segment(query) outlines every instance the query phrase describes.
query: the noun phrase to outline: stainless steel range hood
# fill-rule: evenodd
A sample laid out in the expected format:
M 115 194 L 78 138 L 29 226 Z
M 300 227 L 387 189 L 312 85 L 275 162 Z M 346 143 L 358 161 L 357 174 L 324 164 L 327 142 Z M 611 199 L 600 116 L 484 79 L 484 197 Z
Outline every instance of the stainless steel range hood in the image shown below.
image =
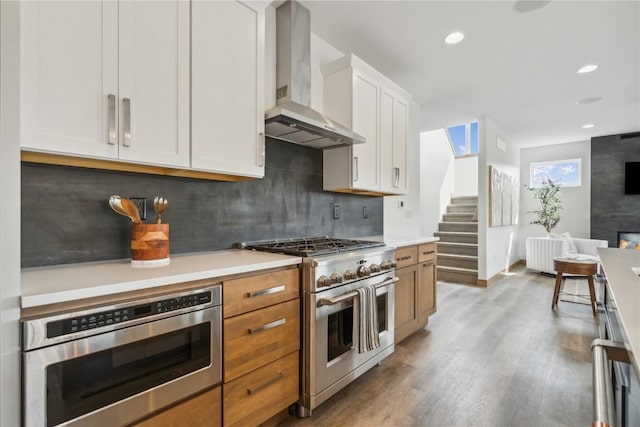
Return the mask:
M 345 127 L 329 119 L 320 113 L 310 108 L 311 77 L 310 56 L 310 12 L 296 1 L 287 1 L 276 9 L 276 53 L 277 67 L 276 72 L 277 106 L 265 113 L 265 133 L 269 137 L 314 148 L 330 148 L 365 142 L 365 138 Z

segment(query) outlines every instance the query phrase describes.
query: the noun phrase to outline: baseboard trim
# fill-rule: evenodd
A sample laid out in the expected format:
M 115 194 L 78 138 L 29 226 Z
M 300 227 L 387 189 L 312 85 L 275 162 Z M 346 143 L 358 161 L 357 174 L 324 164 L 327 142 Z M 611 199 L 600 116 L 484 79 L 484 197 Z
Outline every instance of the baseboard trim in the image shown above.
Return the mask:
M 477 280 L 476 285 L 480 287 L 486 287 L 491 284 L 503 278 L 504 274 L 508 273 L 517 267 L 521 265 L 526 265 L 526 260 L 518 260 L 503 270 L 499 272 L 487 280 L 479 279 Z

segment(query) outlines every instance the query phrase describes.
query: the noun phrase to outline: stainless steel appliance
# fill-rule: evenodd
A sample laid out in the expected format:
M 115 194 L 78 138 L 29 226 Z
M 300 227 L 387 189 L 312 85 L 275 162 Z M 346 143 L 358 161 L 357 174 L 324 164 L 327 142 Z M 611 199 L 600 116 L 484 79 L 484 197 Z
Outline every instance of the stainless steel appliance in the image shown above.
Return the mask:
M 303 355 L 301 382 L 302 396 L 298 406 L 298 416 L 310 416 L 313 409 L 389 355 L 394 352 L 394 321 L 395 263 L 394 259 L 395 249 L 378 242 L 317 237 L 309 238 L 242 243 L 243 248 L 303 256 Z M 368 351 L 361 351 L 358 333 L 360 326 L 360 312 L 374 307 L 364 307 L 365 302 L 358 294 L 358 289 L 375 286 L 375 303 L 370 298 L 371 306 L 375 305 L 379 347 Z
M 640 425 L 640 386 L 637 374 L 631 363 L 629 356 L 628 339 L 625 334 L 615 301 L 612 295 L 605 277 L 604 290 L 604 300 L 600 317 L 600 338 L 593 341 L 592 346 L 593 362 L 594 426 L 600 426 L 631 427 Z
M 187 291 L 38 318 L 30 318 L 22 320 L 23 402 L 23 421 L 26 426 L 80 425 L 105 426 L 125 425 L 143 416 L 220 382 L 221 378 L 221 285 L 214 285 Z
M 276 80 L 277 88 L 276 93 L 277 105 L 265 113 L 265 131 L 267 136 L 283 141 L 320 149 L 364 143 L 365 138 L 314 110 L 310 106 L 311 101 L 310 14 L 306 8 L 294 1 L 286 1 L 276 9 L 276 51 L 277 61 Z

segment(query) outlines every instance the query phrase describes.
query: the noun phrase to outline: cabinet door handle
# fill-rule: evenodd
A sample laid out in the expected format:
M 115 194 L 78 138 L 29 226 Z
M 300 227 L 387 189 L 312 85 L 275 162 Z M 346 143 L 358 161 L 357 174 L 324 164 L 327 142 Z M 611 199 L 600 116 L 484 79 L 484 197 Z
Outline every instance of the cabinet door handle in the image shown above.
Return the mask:
M 413 257 L 411 256 L 406 256 L 398 258 L 397 257 L 396 261 L 402 261 L 407 260 Z
M 250 292 L 247 294 L 248 298 L 253 298 L 266 295 L 275 293 L 280 292 L 285 290 L 285 285 L 281 285 L 273 287 L 256 291 Z
M 358 181 L 359 175 L 358 161 L 358 157 L 356 156 L 353 157 L 354 165 L 354 172 L 355 170 L 353 181 L 354 182 Z
M 257 387 L 247 389 L 248 395 L 252 395 L 273 384 L 285 378 L 283 373 L 279 373 L 277 376 L 260 385 L 256 386 Z
M 131 146 L 132 135 L 131 134 L 131 102 L 129 98 L 123 98 L 123 146 L 127 147 Z
M 257 146 L 257 164 L 260 168 L 264 166 L 265 158 L 265 136 L 264 132 L 260 132 L 259 135 L 259 140 Z
M 117 144 L 116 114 L 116 96 L 113 94 L 108 94 L 108 104 L 107 108 L 108 112 L 108 136 L 107 140 L 108 144 L 113 145 Z
M 396 188 L 400 187 L 399 186 L 400 178 L 400 168 L 398 167 L 394 167 L 394 183 L 393 187 Z
M 253 334 L 265 331 L 285 324 L 286 322 L 286 318 L 282 318 L 273 322 L 257 327 L 258 328 L 249 329 L 249 334 Z
M 435 251 L 426 251 L 428 252 L 423 252 L 423 255 L 427 255 L 435 253 Z

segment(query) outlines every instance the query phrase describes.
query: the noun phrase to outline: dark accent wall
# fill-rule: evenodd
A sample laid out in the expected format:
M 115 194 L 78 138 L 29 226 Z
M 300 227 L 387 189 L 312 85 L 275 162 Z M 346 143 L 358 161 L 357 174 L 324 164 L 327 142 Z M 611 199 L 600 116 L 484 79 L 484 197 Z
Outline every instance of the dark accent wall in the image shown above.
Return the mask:
M 608 240 L 610 247 L 617 247 L 617 231 L 640 231 L 640 195 L 624 195 L 625 161 L 640 161 L 640 134 L 631 134 L 597 137 L 591 139 L 591 238 Z
M 22 267 L 38 266 L 126 258 L 130 257 L 130 221 L 112 211 L 108 205 L 109 196 L 115 194 L 125 197 L 147 197 L 148 222 L 154 220 L 153 197 L 160 195 L 169 199 L 169 207 L 162 217 L 170 226 L 170 254 L 174 254 L 231 248 L 237 242 L 268 239 L 313 236 L 356 237 L 381 235 L 383 230 L 383 198 L 376 197 L 324 192 L 322 188 L 322 151 L 273 140 L 267 140 L 265 178 L 233 183 L 67 167 L 26 163 L 22 163 L 22 244 L 21 249 Z M 333 219 L 334 204 L 340 205 L 340 219 Z M 368 218 L 363 218 L 363 207 L 367 207 Z

